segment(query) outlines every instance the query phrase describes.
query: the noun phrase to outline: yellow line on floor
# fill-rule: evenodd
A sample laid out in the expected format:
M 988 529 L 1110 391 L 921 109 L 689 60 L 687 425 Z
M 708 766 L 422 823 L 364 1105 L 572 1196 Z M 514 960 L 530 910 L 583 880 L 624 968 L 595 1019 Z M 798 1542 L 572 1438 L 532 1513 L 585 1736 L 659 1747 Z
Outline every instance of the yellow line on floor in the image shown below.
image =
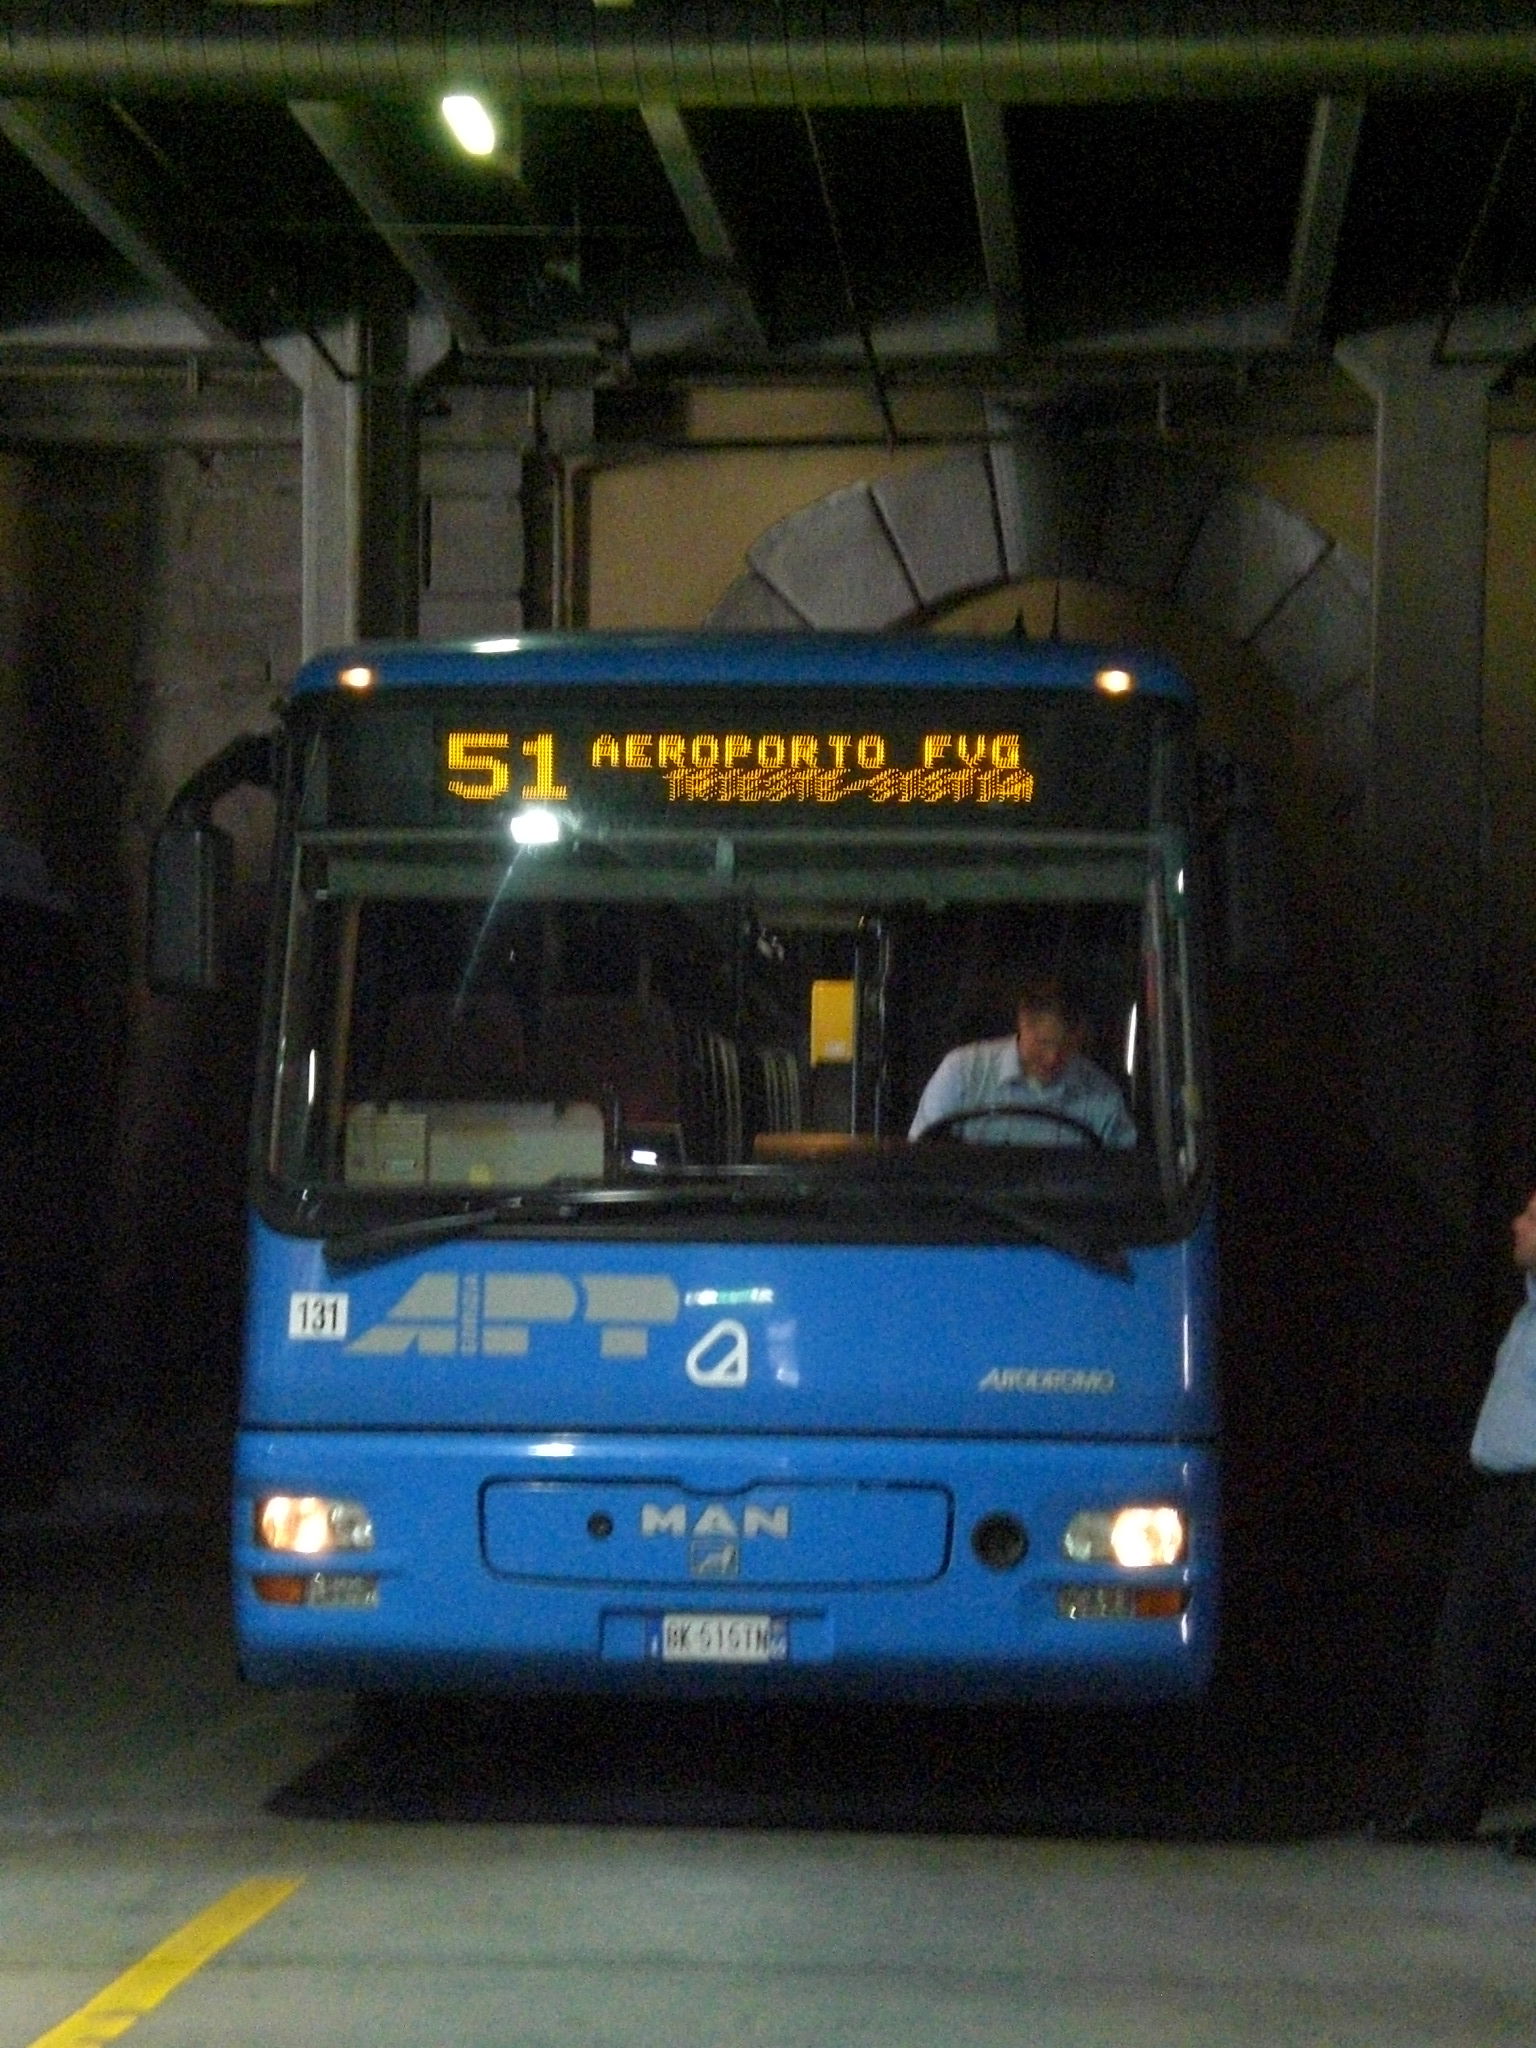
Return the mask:
M 237 1886 L 149 1952 L 70 2017 L 35 2040 L 29 2048 L 93 2048 L 119 2037 L 220 1951 L 239 1938 L 298 1889 L 301 1878 L 253 1878 Z

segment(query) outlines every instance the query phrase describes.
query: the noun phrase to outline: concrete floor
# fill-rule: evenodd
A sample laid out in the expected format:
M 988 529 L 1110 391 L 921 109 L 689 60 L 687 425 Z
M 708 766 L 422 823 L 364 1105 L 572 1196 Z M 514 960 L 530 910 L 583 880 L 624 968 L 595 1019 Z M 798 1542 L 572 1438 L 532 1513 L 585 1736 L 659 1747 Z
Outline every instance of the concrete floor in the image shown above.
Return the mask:
M 131 2028 L 146 2048 L 288 2043 L 430 2048 L 829 2048 L 878 2043 L 904 2048 L 1183 2048 L 1528 2043 L 1536 2038 L 1536 1863 L 1509 1860 L 1493 1840 L 1460 1849 L 1375 1848 L 1359 1832 L 1364 1808 L 1401 1751 L 1399 1713 L 1367 1711 L 1367 1697 L 1403 1698 L 1391 1672 L 1348 1699 L 1280 1672 L 1270 1693 L 1193 1717 L 652 1710 L 553 1701 L 523 1712 L 458 1704 L 359 1728 L 345 1697 L 261 1695 L 241 1687 L 227 1644 L 220 1530 L 117 1502 L 44 1521 L 0 1520 L 0 2048 L 101 2041 Z M 144 1980 L 124 1973 L 248 1879 L 276 1876 L 299 1888 L 134 2019 Z M 1536 1820 L 1536 1801 L 1518 1774 L 1490 1829 Z M 61 2027 L 111 1985 L 110 2011 Z

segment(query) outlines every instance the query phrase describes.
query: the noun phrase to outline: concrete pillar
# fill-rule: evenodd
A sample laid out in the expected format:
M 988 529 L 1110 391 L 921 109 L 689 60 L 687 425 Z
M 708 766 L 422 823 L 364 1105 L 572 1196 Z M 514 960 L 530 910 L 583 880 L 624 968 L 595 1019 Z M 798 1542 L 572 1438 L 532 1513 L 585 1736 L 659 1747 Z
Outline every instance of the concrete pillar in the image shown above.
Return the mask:
M 1369 1130 L 1387 1170 L 1404 1263 L 1425 1246 L 1450 1322 L 1441 1326 L 1455 1356 L 1427 1362 L 1429 1370 L 1474 1376 L 1487 1368 L 1475 1360 L 1482 1101 L 1487 1037 L 1482 690 L 1490 369 L 1434 362 L 1432 330 L 1426 326 L 1353 340 L 1339 349 L 1339 361 L 1376 401 L 1377 427 L 1372 633 L 1372 735 L 1364 837 L 1365 953 L 1360 965 L 1365 1109 Z
M 590 617 L 591 523 L 591 450 L 595 435 L 595 397 L 589 387 L 536 392 L 533 409 L 534 438 L 522 464 L 522 501 L 526 547 L 522 571 L 522 598 L 525 622 L 530 628 L 564 630 L 586 625 Z
M 522 456 L 519 444 L 470 448 L 423 449 L 421 461 L 421 586 L 419 630 L 423 639 L 460 639 L 516 633 L 524 624 L 522 589 L 524 558 Z
M 383 295 L 375 304 L 317 335 L 292 335 L 269 344 L 269 353 L 298 387 L 302 398 L 302 653 L 305 658 L 324 648 L 367 638 L 414 637 L 417 632 L 420 576 L 418 438 L 415 392 L 423 367 L 403 300 Z

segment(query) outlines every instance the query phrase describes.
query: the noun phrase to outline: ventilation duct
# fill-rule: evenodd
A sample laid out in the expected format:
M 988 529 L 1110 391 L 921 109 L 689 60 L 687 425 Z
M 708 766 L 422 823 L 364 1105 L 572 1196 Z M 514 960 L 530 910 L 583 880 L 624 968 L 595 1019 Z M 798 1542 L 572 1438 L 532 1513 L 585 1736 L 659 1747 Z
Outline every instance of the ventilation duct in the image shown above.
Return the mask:
M 363 0 L 0 0 L 0 92 L 228 94 L 288 99 L 420 94 L 461 85 L 543 103 L 797 105 L 1126 100 L 1492 85 L 1536 76 L 1536 29 L 1527 4 L 1403 4 L 1398 0 L 1331 8 L 1268 0 L 1217 10 L 1146 0 L 1132 10 L 1084 4 L 1017 6 L 978 0 L 741 4 L 596 5 L 587 0 Z

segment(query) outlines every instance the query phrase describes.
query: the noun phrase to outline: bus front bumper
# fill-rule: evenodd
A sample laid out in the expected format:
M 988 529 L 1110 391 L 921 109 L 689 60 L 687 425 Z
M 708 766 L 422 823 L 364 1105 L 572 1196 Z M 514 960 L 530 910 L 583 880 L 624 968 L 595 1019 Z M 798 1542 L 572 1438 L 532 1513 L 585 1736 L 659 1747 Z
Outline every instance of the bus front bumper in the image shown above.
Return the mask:
M 245 1431 L 238 1446 L 233 1557 L 237 1643 L 242 1672 L 256 1683 L 384 1690 L 614 1691 L 1100 1702 L 1177 1699 L 1203 1690 L 1215 1654 L 1218 1594 L 1216 1467 L 1209 1445 L 993 1440 L 711 1438 Z M 1069 1550 L 1067 1531 L 1130 1504 L 1177 1510 L 1187 1534 L 1178 1559 L 1139 1570 Z M 282 1542 L 323 1543 L 334 1524 L 336 1548 L 276 1548 L 260 1539 L 264 1503 L 286 1504 L 265 1517 Z

